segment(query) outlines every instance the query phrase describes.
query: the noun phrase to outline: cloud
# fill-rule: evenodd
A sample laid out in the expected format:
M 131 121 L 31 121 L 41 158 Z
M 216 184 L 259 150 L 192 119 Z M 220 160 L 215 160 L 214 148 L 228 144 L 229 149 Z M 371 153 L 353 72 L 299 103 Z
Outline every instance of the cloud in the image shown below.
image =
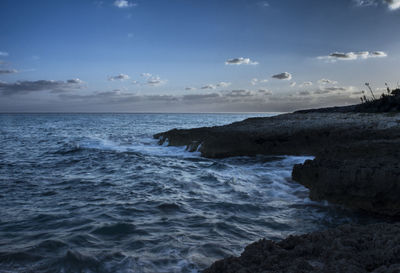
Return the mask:
M 231 85 L 231 83 L 229 82 L 220 82 L 215 85 L 218 87 L 227 87 Z
M 202 90 L 209 89 L 216 89 L 216 86 L 212 84 L 208 84 L 206 85 L 201 87 L 200 89 L 204 89 Z
M 364 7 L 373 6 L 377 6 L 377 4 L 378 4 L 376 0 L 353 0 L 353 1 L 357 7 Z
M 182 98 L 182 100 L 187 101 L 201 101 L 211 99 L 220 98 L 221 96 L 221 94 L 217 93 L 209 93 L 205 94 L 198 94 L 184 95 Z
M 308 81 L 309 82 L 303 82 L 300 86 L 302 87 L 311 86 L 314 84 L 312 82 Z
M 137 6 L 137 4 L 136 3 L 132 3 L 126 0 L 116 0 L 113 5 L 119 8 L 128 8 Z
M 375 51 L 371 52 L 367 51 L 364 51 L 360 52 L 352 52 L 344 53 L 336 52 L 332 53 L 327 56 L 320 56 L 316 59 L 327 60 L 332 62 L 336 62 L 338 60 L 352 60 L 363 59 L 376 58 L 380 58 L 387 57 L 387 53 L 386 53 L 382 51 Z
M 317 82 L 322 85 L 332 84 L 336 84 L 339 82 L 327 79 L 321 79 Z
M 82 86 L 79 85 L 83 82 L 78 79 L 70 79 L 72 80 L 62 81 L 45 80 L 29 81 L 19 81 L 12 83 L 0 82 L 0 92 L 4 95 L 26 94 L 31 92 L 40 91 L 51 91 L 56 93 L 61 92 L 67 91 L 73 89 L 78 89 Z
M 146 78 L 150 78 L 152 75 L 153 74 L 147 73 L 142 73 L 141 76 Z
M 400 0 L 384 0 L 384 2 L 388 5 L 389 9 L 394 10 L 396 10 L 400 8 Z
M 255 90 L 237 89 L 239 90 L 211 91 L 198 94 L 174 95 L 145 95 L 133 93 L 125 90 L 116 90 L 101 92 L 95 92 L 90 94 L 72 93 L 64 92 L 59 94 L 61 105 L 72 105 L 78 107 L 73 109 L 101 111 L 148 111 L 156 107 L 159 111 L 198 112 L 210 111 L 215 112 L 221 111 L 225 112 L 264 111 L 266 110 L 274 112 L 286 112 L 294 110 L 339 105 L 346 105 L 359 102 L 359 95 L 354 94 L 357 90 L 351 87 L 335 87 L 330 89 L 321 88 L 315 92 L 309 91 L 305 91 L 287 95 L 281 94 L 274 95 L 271 91 L 263 89 Z
M 154 76 L 147 79 L 147 84 L 151 86 L 158 86 L 163 84 L 167 82 L 165 80 L 161 80 L 160 77 L 156 76 Z
M 3 57 L 9 56 L 9 53 L 1 51 L 0 52 L 0 56 L 5 56 Z
M 130 77 L 128 75 L 124 74 L 118 74 L 120 75 L 108 77 L 108 80 L 111 81 L 119 80 L 122 81 L 130 79 Z
M 194 87 L 186 87 L 185 90 L 188 91 L 192 91 L 197 89 Z
M 259 84 L 260 83 L 264 83 L 268 82 L 268 79 L 263 79 L 253 78 L 250 82 L 250 84 L 254 86 L 255 85 Z
M 258 94 L 265 96 L 269 96 L 273 94 L 273 92 L 269 90 L 264 89 L 260 89 L 256 91 L 258 92 Z
M 259 5 L 262 7 L 266 8 L 270 6 L 270 4 L 266 1 L 261 1 L 263 2 L 259 2 Z
M 378 0 L 353 0 L 353 1 L 357 7 L 374 7 L 378 6 L 379 3 L 383 3 L 383 4 L 387 5 L 390 10 L 396 10 L 400 8 L 400 0 Z
M 287 72 L 282 72 L 284 73 L 277 74 L 272 76 L 272 78 L 278 79 L 281 80 L 290 80 L 292 79 L 292 75 L 291 74 Z
M 307 96 L 311 94 L 309 91 L 302 91 L 298 93 L 300 96 Z
M 295 87 L 297 83 L 295 82 L 291 82 L 290 85 L 291 87 Z
M 0 70 L 0 75 L 3 74 L 13 74 L 18 73 L 18 71 L 14 69 L 10 69 L 12 70 Z
M 83 84 L 84 82 L 78 78 L 74 78 L 76 79 L 71 79 L 67 80 L 67 83 L 70 84 Z
M 326 94 L 334 92 L 352 91 L 355 89 L 352 87 L 340 87 L 334 86 L 336 87 L 328 87 L 320 88 L 315 91 L 314 90 L 314 94 L 319 95 Z
M 253 61 L 249 58 L 240 57 L 238 58 L 229 59 L 224 63 L 227 65 L 256 65 L 259 63 L 255 61 Z

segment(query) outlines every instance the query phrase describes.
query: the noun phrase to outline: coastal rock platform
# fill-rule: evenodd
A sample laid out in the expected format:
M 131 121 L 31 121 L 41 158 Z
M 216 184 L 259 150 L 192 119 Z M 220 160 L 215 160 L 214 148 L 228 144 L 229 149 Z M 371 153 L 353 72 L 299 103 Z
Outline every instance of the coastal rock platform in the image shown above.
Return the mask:
M 364 226 L 347 225 L 321 232 L 316 232 L 299 236 L 291 236 L 279 242 L 263 239 L 247 246 L 240 257 L 231 257 L 216 262 L 209 268 L 203 271 L 203 273 L 299 273 L 307 272 L 318 273 L 336 272 L 365 273 L 369 272 L 378 273 L 394 273 L 400 272 L 400 224 L 386 224 L 382 223 Z
M 199 151 L 203 157 L 218 158 L 237 156 L 250 156 L 259 154 L 270 155 L 302 155 L 315 156 L 315 159 L 295 166 L 293 172 L 293 179 L 310 189 L 310 199 L 315 200 L 326 200 L 353 208 L 360 209 L 377 214 L 392 216 L 400 216 L 400 164 L 400 114 L 384 113 L 299 112 L 264 118 L 253 118 L 223 126 L 180 130 L 176 129 L 155 135 L 161 145 L 168 141 L 168 145 L 179 146 L 186 146 L 189 151 Z
M 291 178 L 310 189 L 310 199 L 319 201 L 324 200 L 351 208 L 382 216 L 394 222 L 400 215 L 400 113 L 367 113 L 345 112 L 352 108 L 317 109 L 319 111 L 304 111 L 264 118 L 253 118 L 223 126 L 180 130 L 176 129 L 155 135 L 161 145 L 185 146 L 190 151 L 199 151 L 203 157 L 220 158 L 235 156 L 270 155 L 301 155 L 314 156 L 314 159 L 294 166 Z M 348 225 L 325 231 L 290 237 L 280 242 L 276 242 L 263 239 L 246 247 L 241 257 L 229 257 L 215 263 L 203 273 L 210 273 L 305 272 L 368 272 L 381 273 L 400 272 L 400 224 L 381 223 L 367 226 L 358 226 Z

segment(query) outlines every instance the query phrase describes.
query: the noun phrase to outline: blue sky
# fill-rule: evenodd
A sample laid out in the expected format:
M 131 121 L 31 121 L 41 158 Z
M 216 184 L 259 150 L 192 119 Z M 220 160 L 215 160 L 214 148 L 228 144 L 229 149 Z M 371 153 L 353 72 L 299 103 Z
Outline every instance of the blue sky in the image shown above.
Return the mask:
M 370 82 L 378 94 L 386 81 L 393 87 L 397 86 L 400 55 L 400 38 L 397 34 L 400 23 L 400 0 L 271 0 L 267 1 L 233 0 L 194 1 L 184 0 L 121 0 L 85 1 L 79 0 L 20 1 L 2 0 L 0 4 L 0 112 L 75 112 L 251 112 L 290 111 L 303 108 L 357 103 L 365 82 Z

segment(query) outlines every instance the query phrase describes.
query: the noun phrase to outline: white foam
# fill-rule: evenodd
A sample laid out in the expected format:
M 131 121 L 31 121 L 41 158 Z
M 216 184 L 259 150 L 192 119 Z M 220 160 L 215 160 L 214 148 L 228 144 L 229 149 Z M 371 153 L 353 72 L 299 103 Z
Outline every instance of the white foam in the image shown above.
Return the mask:
M 129 152 L 133 152 L 147 155 L 158 156 L 166 156 L 190 158 L 196 157 L 200 157 L 200 152 L 189 152 L 185 150 L 185 147 L 180 147 L 168 146 L 168 139 L 166 139 L 163 145 L 159 145 L 157 140 L 148 138 L 149 139 L 143 139 L 137 142 L 128 145 L 124 144 L 120 144 L 116 142 L 106 139 L 95 137 L 91 137 L 78 143 L 78 147 L 88 149 L 121 152 L 119 153 Z

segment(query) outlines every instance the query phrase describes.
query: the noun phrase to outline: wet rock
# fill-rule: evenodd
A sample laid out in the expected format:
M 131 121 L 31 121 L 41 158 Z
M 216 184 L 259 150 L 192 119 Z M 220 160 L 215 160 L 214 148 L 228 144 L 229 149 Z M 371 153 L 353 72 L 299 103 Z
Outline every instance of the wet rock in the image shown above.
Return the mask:
M 247 246 L 240 257 L 230 257 L 216 262 L 202 273 L 275 273 L 292 273 L 313 272 L 317 273 L 336 272 L 362 273 L 371 272 L 399 272 L 400 266 L 400 225 L 383 223 L 365 226 L 359 226 L 347 225 L 321 232 L 316 232 L 299 236 L 291 236 L 284 240 L 277 242 L 264 239 Z
M 399 164 L 400 152 L 397 147 L 399 143 L 393 140 L 392 141 L 380 140 L 381 141 L 359 142 L 349 145 L 339 145 L 320 154 L 313 160 L 309 160 L 303 164 L 295 165 L 292 174 L 293 179 L 310 189 L 310 198 L 314 200 L 327 200 L 333 203 L 342 204 L 353 208 L 360 209 L 377 214 L 400 217 L 400 168 Z

